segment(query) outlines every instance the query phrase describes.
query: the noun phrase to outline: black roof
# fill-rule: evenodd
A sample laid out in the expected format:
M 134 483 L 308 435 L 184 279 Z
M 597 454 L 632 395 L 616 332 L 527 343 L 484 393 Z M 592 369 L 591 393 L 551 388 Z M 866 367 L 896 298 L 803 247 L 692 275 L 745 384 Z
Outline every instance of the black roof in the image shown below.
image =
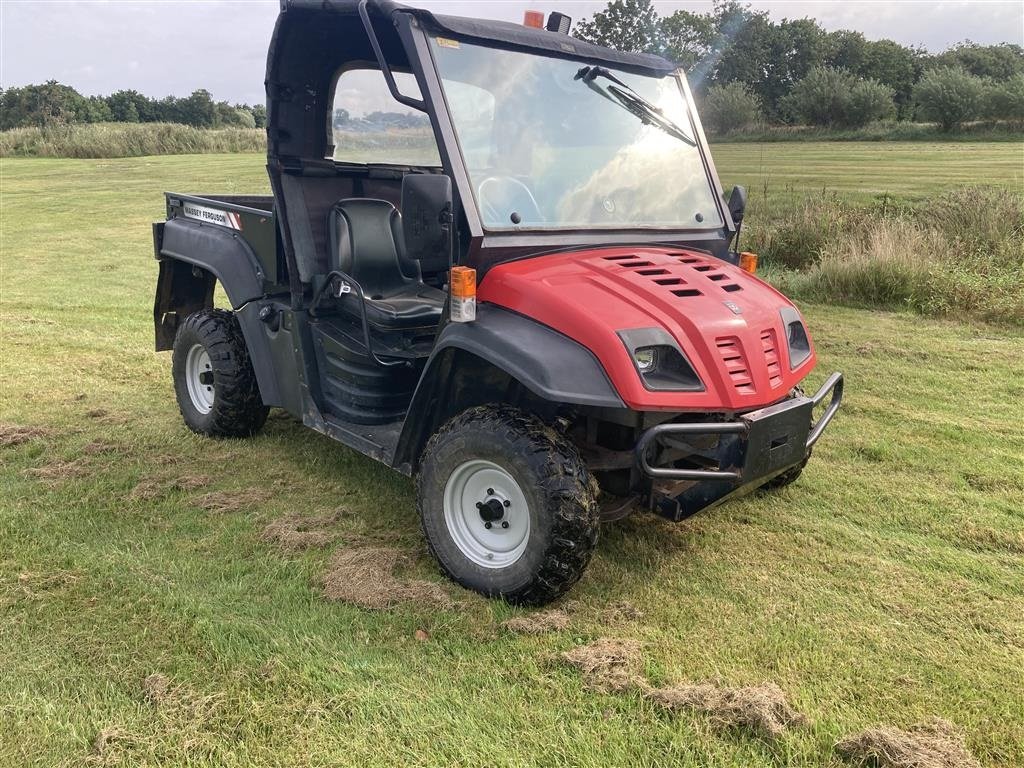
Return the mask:
M 370 0 L 369 9 L 385 16 L 398 12 L 411 14 L 428 27 L 457 36 L 523 49 L 540 50 L 560 56 L 585 59 L 643 73 L 663 75 L 673 72 L 679 67 L 674 63 L 658 55 L 621 52 L 589 43 L 567 35 L 505 21 L 469 18 L 457 16 L 435 14 L 427 10 L 404 5 L 392 0 Z M 281 0 L 282 12 L 292 9 L 324 13 L 357 14 L 360 0 Z

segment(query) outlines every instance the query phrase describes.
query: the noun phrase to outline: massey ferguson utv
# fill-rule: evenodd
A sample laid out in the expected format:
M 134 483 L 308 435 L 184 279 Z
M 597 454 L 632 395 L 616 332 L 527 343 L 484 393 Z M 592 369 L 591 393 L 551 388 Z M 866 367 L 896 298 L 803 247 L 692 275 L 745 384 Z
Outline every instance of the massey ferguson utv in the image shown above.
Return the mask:
M 676 521 L 760 486 L 782 486 L 796 479 L 841 401 L 842 376 L 834 373 L 812 397 L 799 388 L 817 361 L 804 321 L 792 302 L 755 276 L 756 256 L 734 252 L 746 199 L 739 187 L 726 203 L 684 74 L 662 57 L 615 52 L 568 36 L 569 17 L 529 12 L 524 25 L 444 16 L 382 0 L 284 0 L 267 56 L 268 168 L 273 197 L 166 194 L 166 221 L 153 225 L 159 276 L 155 305 L 156 349 L 173 351 L 173 380 L 182 416 L 191 430 L 214 437 L 254 435 L 272 407 L 284 408 L 307 426 L 414 478 L 425 538 L 445 573 L 469 589 L 517 603 L 541 604 L 560 596 L 579 579 L 594 550 L 599 524 L 644 509 Z M 225 290 L 232 311 L 212 308 L 216 282 Z

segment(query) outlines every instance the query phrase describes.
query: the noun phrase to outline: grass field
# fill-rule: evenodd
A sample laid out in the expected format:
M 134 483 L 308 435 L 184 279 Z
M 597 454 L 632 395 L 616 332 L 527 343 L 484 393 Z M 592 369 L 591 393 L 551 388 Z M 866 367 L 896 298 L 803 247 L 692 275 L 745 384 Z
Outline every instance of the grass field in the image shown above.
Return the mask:
M 812 384 L 837 368 L 847 373 L 847 404 L 800 481 L 782 492 L 751 496 L 674 526 L 645 516 L 607 526 L 565 629 L 530 637 L 509 633 L 499 622 L 529 613 L 475 597 L 441 581 L 423 548 L 408 480 L 277 415 L 252 441 L 212 442 L 188 433 L 176 412 L 166 356 L 152 352 L 152 294 L 155 276 L 149 225 L 163 215 L 162 190 L 237 193 L 267 190 L 261 156 L 206 156 L 112 160 L 3 160 L 0 214 L 0 437 L 13 444 L 0 448 L 0 765 L 607 766 L 841 766 L 833 745 L 843 736 L 877 724 L 905 727 L 938 716 L 955 723 L 983 766 L 1024 765 L 1024 332 L 821 305 L 804 306 L 821 360 Z M 864 197 L 885 192 L 912 196 L 969 179 L 1020 187 L 1021 163 L 1013 145 L 830 145 L 722 146 L 715 155 L 725 180 L 811 192 L 823 185 Z M 770 741 L 688 711 L 668 713 L 640 694 L 592 692 L 558 654 L 603 637 L 641 641 L 644 672 L 654 684 L 707 681 L 726 686 L 776 683 L 809 721 Z M 319 582 L 333 551 L 370 541 L 409 552 L 408 574 L 443 585 L 454 608 L 408 602 L 378 613 L 324 599 Z M 266 525 L 293 513 L 329 513 L 342 509 L 329 545 L 297 554 L 260 539 Z M 640 613 L 608 611 L 625 600 Z
M 925 143 L 903 142 L 859 143 L 806 142 L 797 144 L 723 144 L 712 147 L 716 165 L 726 190 L 733 184 L 746 184 L 756 206 L 767 197 L 835 192 L 857 201 L 873 199 L 887 194 L 904 198 L 923 198 L 960 185 L 993 185 L 1024 191 L 1024 143 Z

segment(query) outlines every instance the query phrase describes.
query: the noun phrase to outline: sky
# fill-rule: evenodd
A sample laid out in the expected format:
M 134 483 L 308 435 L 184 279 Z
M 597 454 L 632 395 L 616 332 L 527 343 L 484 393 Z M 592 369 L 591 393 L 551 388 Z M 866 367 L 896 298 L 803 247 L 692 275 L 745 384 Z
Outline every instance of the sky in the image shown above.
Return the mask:
M 182 96 L 204 87 L 219 100 L 250 103 L 264 102 L 263 78 L 267 45 L 280 4 L 273 0 L 0 0 L 0 86 L 9 87 L 55 79 L 88 94 L 108 94 L 119 89 L 135 89 L 151 97 Z M 749 4 L 776 19 L 814 17 L 827 30 L 850 29 L 862 32 L 869 39 L 889 38 L 906 45 L 921 45 L 935 53 L 965 39 L 985 44 L 1008 42 L 1024 44 L 1024 1 L 1013 0 L 752 0 Z M 560 10 L 579 20 L 603 9 L 607 3 L 586 1 L 536 2 L 517 0 L 407 0 L 407 4 L 430 8 L 434 12 L 521 21 L 524 9 Z M 702 12 L 711 9 L 711 2 L 665 2 L 654 2 L 660 14 L 667 15 L 680 8 Z

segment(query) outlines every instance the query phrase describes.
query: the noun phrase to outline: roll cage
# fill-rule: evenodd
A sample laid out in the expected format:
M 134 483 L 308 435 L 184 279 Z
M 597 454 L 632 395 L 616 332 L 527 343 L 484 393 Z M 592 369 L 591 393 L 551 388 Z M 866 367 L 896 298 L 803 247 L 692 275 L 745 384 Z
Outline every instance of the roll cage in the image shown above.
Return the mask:
M 486 46 L 506 48 L 661 77 L 675 75 L 677 66 L 658 56 L 617 52 L 557 33 L 502 22 L 438 15 L 387 0 L 283 0 L 269 51 L 266 80 L 268 104 L 268 170 L 281 217 L 282 237 L 295 308 L 309 301 L 308 287 L 300 280 L 295 248 L 325 248 L 325 244 L 315 231 L 307 238 L 294 230 L 297 219 L 306 214 L 306 206 L 296 199 L 296 190 L 312 179 L 352 173 L 370 178 L 411 173 L 446 173 L 453 181 L 457 235 L 456 262 L 477 268 L 481 278 L 494 265 L 539 254 L 610 245 L 661 245 L 702 249 L 729 261 L 728 245 L 736 230 L 727 206 L 722 203 L 722 190 L 698 117 L 691 111 L 692 126 L 706 174 L 711 182 L 724 226 L 718 230 L 677 229 L 582 229 L 486 231 L 473 199 L 471 183 L 429 41 L 439 35 Z M 400 103 L 428 115 L 442 163 L 441 168 L 372 165 L 360 167 L 324 159 L 333 145 L 331 122 L 333 88 L 338 71 L 356 65 L 380 68 L 392 96 Z M 419 87 L 420 99 L 401 92 L 392 71 L 412 72 Z M 693 100 L 684 76 L 678 80 L 688 102 Z

